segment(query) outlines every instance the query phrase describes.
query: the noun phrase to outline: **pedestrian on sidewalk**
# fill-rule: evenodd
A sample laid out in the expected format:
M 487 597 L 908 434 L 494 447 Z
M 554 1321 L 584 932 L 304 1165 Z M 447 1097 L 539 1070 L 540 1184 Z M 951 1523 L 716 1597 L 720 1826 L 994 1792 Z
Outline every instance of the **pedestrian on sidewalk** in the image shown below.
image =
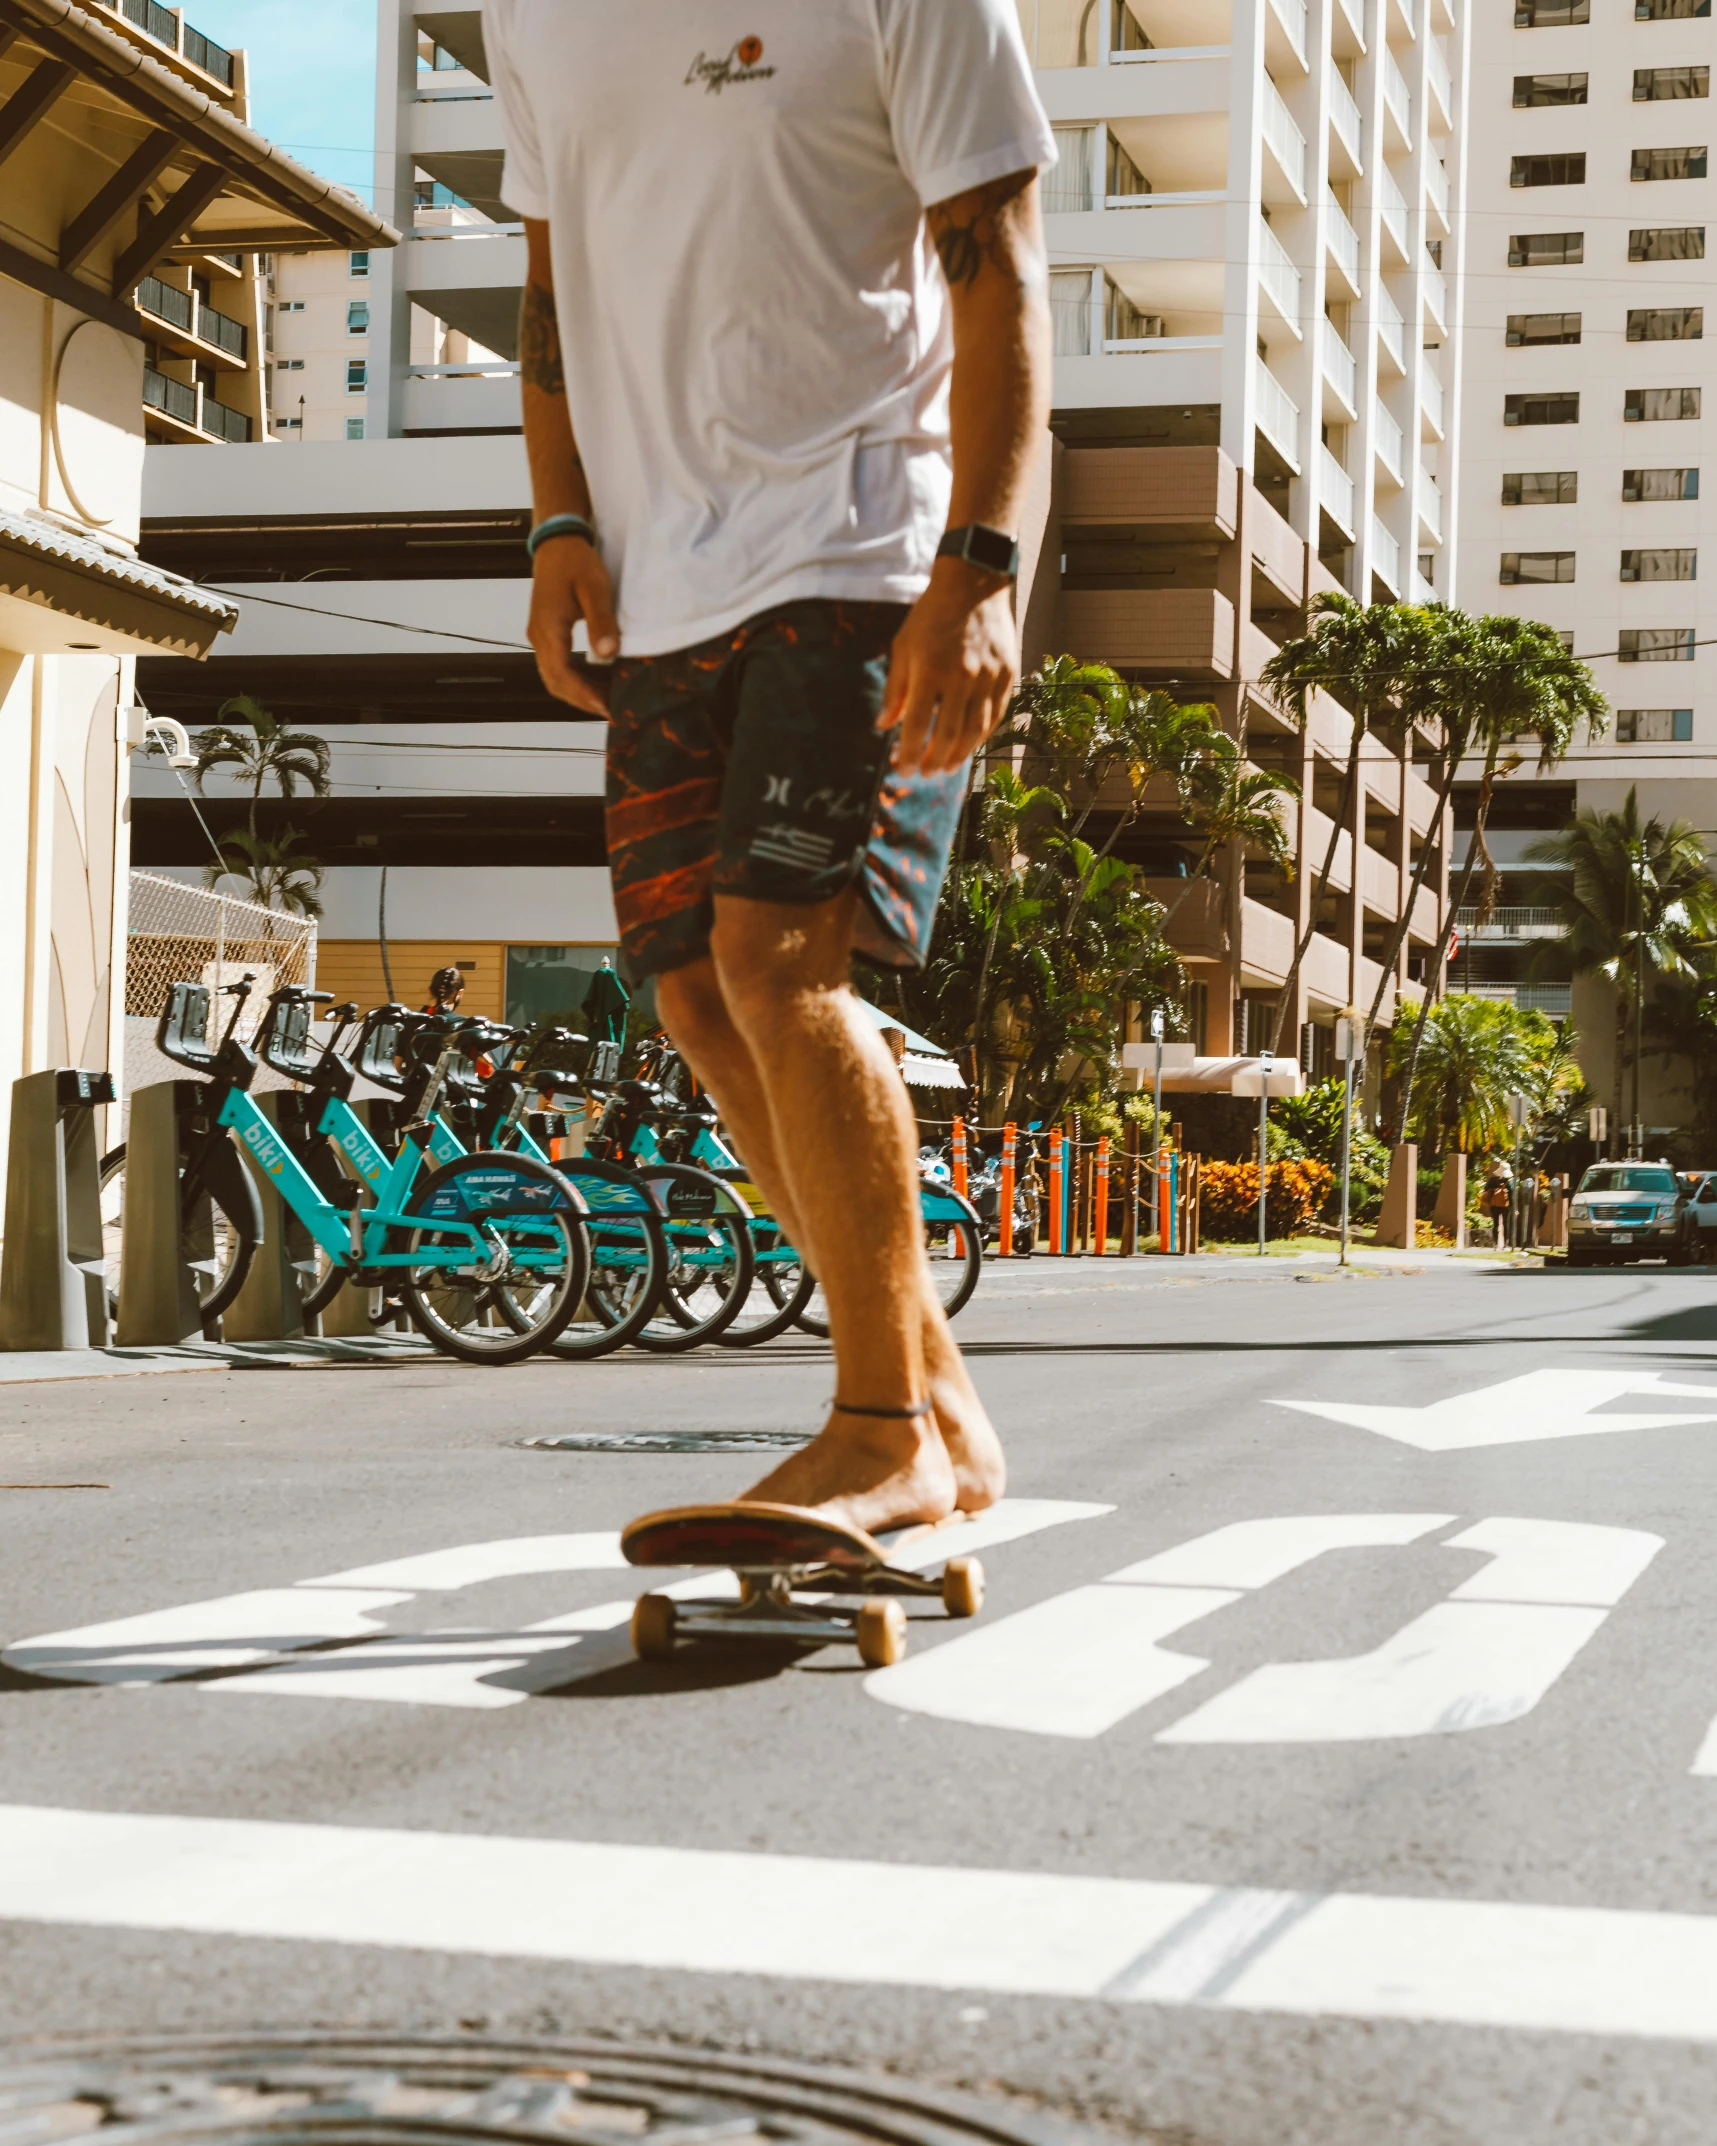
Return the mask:
M 1484 1186 L 1483 1207 L 1494 1223 L 1494 1245 L 1497 1250 L 1506 1249 L 1507 1231 L 1513 1200 L 1513 1170 L 1507 1160 L 1499 1157 L 1492 1165 Z
M 838 1374 L 822 1431 L 749 1494 L 871 1528 L 980 1509 L 1001 1494 L 1002 1452 L 942 1316 L 925 1263 L 911 1111 L 893 1062 L 848 986 L 852 953 L 898 967 L 923 965 L 972 756 L 1003 718 L 1018 679 L 1017 539 L 1048 416 L 1050 331 L 1036 174 L 1056 153 L 1009 0 L 753 0 L 712 39 L 720 9 L 620 7 L 594 0 L 485 0 L 483 30 L 507 150 L 503 195 L 524 220 L 528 263 L 519 334 L 524 426 L 533 484 L 531 643 L 549 691 L 608 724 L 607 841 L 628 982 L 655 977 L 660 1018 L 733 1131 L 748 1168 L 825 1288 Z M 573 659 L 581 624 L 594 670 Z

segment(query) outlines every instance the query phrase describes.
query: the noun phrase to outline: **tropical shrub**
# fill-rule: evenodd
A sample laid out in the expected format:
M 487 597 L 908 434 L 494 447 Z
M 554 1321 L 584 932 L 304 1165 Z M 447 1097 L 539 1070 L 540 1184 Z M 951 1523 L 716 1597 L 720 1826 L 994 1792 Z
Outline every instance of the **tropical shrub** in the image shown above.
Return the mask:
M 1203 1164 L 1200 1174 L 1200 1228 L 1203 1238 L 1219 1241 L 1256 1240 L 1258 1226 L 1259 1170 L 1256 1162 L 1231 1163 L 1211 1161 Z M 1269 1163 L 1266 1202 L 1266 1236 L 1282 1239 L 1299 1234 L 1320 1210 L 1336 1178 L 1330 1166 L 1307 1157 Z

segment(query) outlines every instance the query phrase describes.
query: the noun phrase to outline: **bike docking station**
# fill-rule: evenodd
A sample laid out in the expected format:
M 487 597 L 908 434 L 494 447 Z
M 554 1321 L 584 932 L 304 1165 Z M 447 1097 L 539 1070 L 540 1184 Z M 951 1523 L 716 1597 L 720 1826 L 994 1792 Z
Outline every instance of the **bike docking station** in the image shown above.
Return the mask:
M 174 1346 L 191 1339 L 220 1339 L 219 1318 L 205 1319 L 200 1309 L 193 1258 L 213 1255 L 214 1218 L 206 1200 L 189 1218 L 181 1214 L 181 1161 L 188 1135 L 197 1130 L 199 1107 L 207 1108 L 202 1083 L 171 1079 L 141 1087 L 131 1095 L 127 1128 L 125 1183 L 121 1230 L 121 1269 L 116 1340 L 121 1347 Z M 233 1170 L 243 1175 L 234 1153 Z M 245 1178 L 252 1203 L 257 1196 Z
M 13 1083 L 5 1213 L 4 1254 L 0 1266 L 0 1349 L 56 1351 L 104 1347 L 109 1339 L 95 1110 L 116 1100 L 110 1073 L 54 1068 L 22 1077 Z

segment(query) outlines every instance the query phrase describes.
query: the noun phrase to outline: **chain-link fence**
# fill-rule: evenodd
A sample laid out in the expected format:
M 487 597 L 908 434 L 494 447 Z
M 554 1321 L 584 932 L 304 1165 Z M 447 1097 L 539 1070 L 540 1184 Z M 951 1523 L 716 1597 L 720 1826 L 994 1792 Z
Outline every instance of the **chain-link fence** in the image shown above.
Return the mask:
M 256 983 L 239 1025 L 239 1034 L 249 1040 L 262 1016 L 268 994 L 285 983 L 314 986 L 317 930 L 314 921 L 222 895 L 188 883 L 137 870 L 130 873 L 130 905 L 125 990 L 124 1095 L 149 1082 L 183 1076 L 183 1070 L 157 1054 L 152 1038 L 171 983 L 182 981 L 204 984 L 211 992 L 211 1042 L 216 1041 L 229 1012 L 218 991 L 249 973 Z

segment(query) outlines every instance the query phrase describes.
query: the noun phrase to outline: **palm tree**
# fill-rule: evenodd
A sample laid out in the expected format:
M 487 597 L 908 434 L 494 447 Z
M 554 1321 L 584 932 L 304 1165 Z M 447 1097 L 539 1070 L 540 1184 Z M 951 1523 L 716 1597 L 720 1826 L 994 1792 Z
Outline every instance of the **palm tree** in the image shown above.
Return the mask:
M 1616 1024 L 1612 1097 L 1615 1126 L 1621 1123 L 1624 1059 L 1630 1015 L 1634 1024 L 1632 1120 L 1638 1142 L 1645 986 L 1648 977 L 1696 978 L 1696 949 L 1717 935 L 1717 894 L 1701 834 L 1687 821 L 1641 820 L 1636 791 L 1631 786 L 1620 812 L 1583 809 L 1567 827 L 1528 846 L 1527 857 L 1558 867 L 1566 876 L 1556 890 L 1576 973 L 1599 974 L 1616 987 Z
M 1300 795 L 1298 782 L 1279 772 L 1249 767 L 1239 743 L 1218 731 L 1192 774 L 1187 818 L 1205 841 L 1184 889 L 1169 906 L 1163 921 L 1164 932 L 1195 884 L 1205 876 L 1218 851 L 1236 842 L 1261 851 L 1272 867 L 1291 880 L 1295 871 L 1293 838 L 1281 811 L 1283 803 Z
M 1521 1012 L 1513 1004 L 1453 993 L 1440 1001 L 1426 1024 L 1407 1024 L 1404 1009 L 1391 1038 L 1391 1056 L 1399 1068 L 1415 1050 L 1423 1060 L 1417 1113 L 1413 1128 L 1422 1141 L 1439 1152 L 1470 1152 L 1500 1144 L 1508 1138 L 1510 1096 L 1531 1091 L 1534 1067 L 1555 1050 L 1555 1028 L 1543 1015 Z
M 1422 674 L 1432 643 L 1422 608 L 1394 603 L 1361 604 L 1342 591 L 1322 593 L 1308 609 L 1308 631 L 1285 642 L 1263 665 L 1262 683 L 1303 732 L 1310 719 L 1312 695 L 1321 690 L 1340 700 L 1351 716 L 1351 734 L 1338 811 L 1332 820 L 1326 851 L 1311 896 L 1307 925 L 1299 936 L 1277 1005 L 1270 1048 L 1276 1051 L 1295 996 L 1298 976 L 1318 924 L 1342 834 L 1351 816 L 1364 739 L 1375 721 L 1398 705 L 1405 692 Z
M 206 884 L 215 889 L 224 878 L 236 878 L 246 887 L 246 898 L 261 906 L 311 918 L 322 916 L 320 893 L 326 870 L 321 862 L 302 848 L 299 831 L 287 824 L 274 839 L 238 829 L 225 836 L 219 844 L 221 861 L 204 867 Z
M 1465 752 L 1481 745 L 1485 754 L 1466 865 L 1449 907 L 1450 921 L 1464 909 L 1479 864 L 1486 868 L 1484 908 L 1491 907 L 1497 874 L 1485 842 L 1485 829 L 1498 775 L 1512 773 L 1522 762 L 1508 749 L 1525 737 L 1538 743 L 1540 770 L 1552 769 L 1566 753 L 1583 723 L 1588 740 L 1602 735 L 1610 711 L 1587 666 L 1571 655 L 1556 630 L 1538 621 L 1505 616 L 1486 616 L 1438 630 L 1435 652 L 1452 716 L 1447 732 Z M 1419 1049 L 1445 960 L 1449 934 L 1445 924 L 1429 965 L 1412 1044 L 1403 1061 L 1402 1124 L 1409 1122 Z
M 326 740 L 314 734 L 285 730 L 265 705 L 248 693 L 231 697 L 218 708 L 216 725 L 196 736 L 195 784 L 201 795 L 207 775 L 216 768 L 230 768 L 238 781 L 250 787 L 248 831 L 253 842 L 258 838 L 257 807 L 265 788 L 272 782 L 282 798 L 293 799 L 301 788 L 312 798 L 326 797 L 330 789 L 330 749 Z
M 976 986 L 970 1032 L 971 1046 L 980 1051 L 988 982 L 998 936 L 1011 907 L 1018 910 L 1014 864 L 1030 832 L 1065 816 L 1062 797 L 1050 786 L 1024 783 L 1012 767 L 1004 764 L 991 770 L 979 818 L 980 837 L 992 860 L 987 867 L 980 866 L 967 895 L 987 905 L 988 917 Z

